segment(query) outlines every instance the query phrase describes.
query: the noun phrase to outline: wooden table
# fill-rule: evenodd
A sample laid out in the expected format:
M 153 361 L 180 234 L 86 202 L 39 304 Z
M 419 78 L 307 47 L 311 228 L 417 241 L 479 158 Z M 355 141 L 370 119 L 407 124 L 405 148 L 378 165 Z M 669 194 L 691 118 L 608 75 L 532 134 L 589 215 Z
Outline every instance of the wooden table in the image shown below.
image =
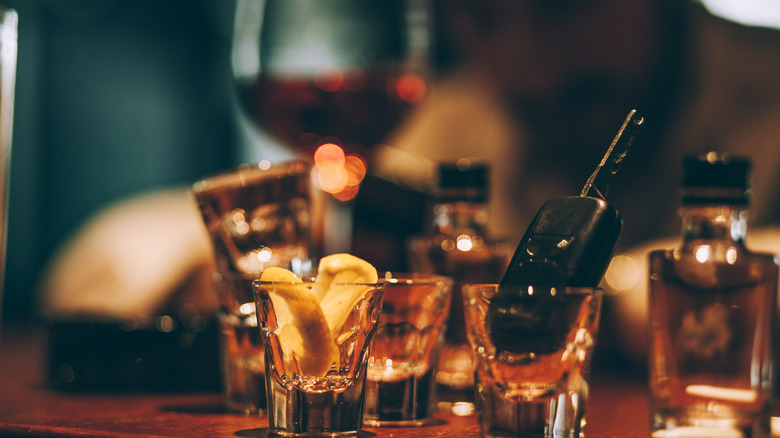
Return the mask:
M 268 420 L 264 417 L 227 414 L 221 406 L 221 396 L 216 393 L 187 393 L 135 394 L 58 392 L 46 389 L 42 377 L 42 359 L 39 344 L 29 335 L 5 331 L 0 340 L 0 436 L 9 437 L 29 436 L 40 437 L 211 437 L 265 437 Z M 644 377 L 641 373 L 607 372 L 595 369 L 588 409 L 588 424 L 585 431 L 589 438 L 620 438 L 649 437 L 647 390 Z M 361 437 L 478 437 L 478 429 L 475 416 L 458 417 L 453 415 L 439 416 L 441 424 L 420 428 L 366 428 Z

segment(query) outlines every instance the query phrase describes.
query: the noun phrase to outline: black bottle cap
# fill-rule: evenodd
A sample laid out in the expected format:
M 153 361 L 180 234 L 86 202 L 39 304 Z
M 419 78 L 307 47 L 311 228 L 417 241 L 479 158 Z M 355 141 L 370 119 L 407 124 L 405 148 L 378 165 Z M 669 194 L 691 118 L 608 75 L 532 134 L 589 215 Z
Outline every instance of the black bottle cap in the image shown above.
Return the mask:
M 489 196 L 489 182 L 490 172 L 489 165 L 482 163 L 475 163 L 465 159 L 461 159 L 454 163 L 440 163 L 439 170 L 438 197 L 440 200 L 451 201 L 461 200 L 479 202 L 486 202 Z
M 749 204 L 751 191 L 750 184 L 751 161 L 747 158 L 714 152 L 708 152 L 703 154 L 687 155 L 682 159 L 682 169 L 681 192 L 683 205 L 706 204 Z

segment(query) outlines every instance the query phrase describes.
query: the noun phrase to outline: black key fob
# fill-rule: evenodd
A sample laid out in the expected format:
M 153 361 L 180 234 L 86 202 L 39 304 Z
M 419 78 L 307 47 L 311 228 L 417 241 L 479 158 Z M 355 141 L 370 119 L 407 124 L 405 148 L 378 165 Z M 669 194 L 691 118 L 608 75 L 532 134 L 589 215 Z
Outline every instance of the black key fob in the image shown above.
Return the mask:
M 581 286 L 597 286 L 610 259 L 616 242 L 622 228 L 622 220 L 617 210 L 602 199 L 578 196 L 552 198 L 545 203 L 533 220 L 521 241 L 500 284 L 503 287 L 520 287 L 530 285 L 552 287 Z
M 631 111 L 600 163 L 586 183 L 580 196 L 553 198 L 544 204 L 528 227 L 490 304 L 486 318 L 487 329 L 497 350 L 518 354 L 542 354 L 548 352 L 544 346 L 555 349 L 558 342 L 565 338 L 568 325 L 559 322 L 565 320 L 582 296 L 557 293 L 568 287 L 597 287 L 607 267 L 622 227 L 622 219 L 617 210 L 605 201 L 610 182 L 643 124 L 643 119 Z

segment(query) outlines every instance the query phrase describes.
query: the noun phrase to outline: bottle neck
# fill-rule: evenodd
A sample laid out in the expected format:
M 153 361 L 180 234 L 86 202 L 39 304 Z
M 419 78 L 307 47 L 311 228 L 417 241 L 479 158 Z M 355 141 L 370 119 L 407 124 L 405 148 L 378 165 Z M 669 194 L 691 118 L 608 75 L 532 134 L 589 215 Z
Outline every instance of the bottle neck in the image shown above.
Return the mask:
M 488 218 L 488 206 L 485 202 L 473 201 L 454 201 L 449 200 L 445 201 L 438 201 L 434 204 L 433 213 L 433 227 L 440 233 L 446 234 L 457 231 L 470 230 L 475 234 L 484 234 Z
M 710 241 L 717 241 L 742 246 L 746 237 L 748 212 L 747 205 L 684 205 L 681 209 L 682 223 L 682 237 L 683 243 L 688 243 L 705 240 Z

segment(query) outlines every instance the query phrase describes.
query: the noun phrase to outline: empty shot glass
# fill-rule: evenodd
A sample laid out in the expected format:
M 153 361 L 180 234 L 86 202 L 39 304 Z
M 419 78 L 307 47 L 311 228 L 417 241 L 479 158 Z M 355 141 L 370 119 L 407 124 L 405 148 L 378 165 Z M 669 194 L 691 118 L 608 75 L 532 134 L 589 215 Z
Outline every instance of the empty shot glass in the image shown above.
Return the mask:
M 258 281 L 254 282 L 257 315 L 265 350 L 267 408 L 270 435 L 286 436 L 355 436 L 362 429 L 367 367 L 372 340 L 376 331 L 382 304 L 383 284 L 340 283 L 333 286 L 339 289 L 335 299 L 342 303 L 318 302 L 311 291 L 315 283 L 309 280 L 300 283 Z
M 220 349 L 221 379 L 228 409 L 233 412 L 250 413 L 262 412 L 265 406 L 265 386 L 262 347 L 257 326 L 252 280 L 259 278 L 262 271 L 269 267 L 281 267 L 289 269 L 300 275 L 308 273 L 315 258 L 312 234 L 312 199 L 311 166 L 301 160 L 274 164 L 264 161 L 251 165 L 243 165 L 235 169 L 202 179 L 193 184 L 192 191 L 200 209 L 202 218 L 213 244 L 216 269 L 213 286 L 220 304 L 217 313 L 220 330 Z
M 375 336 L 368 368 L 364 423 L 368 426 L 421 426 L 432 423 L 435 399 L 435 372 L 448 316 L 453 280 L 447 277 L 427 274 L 398 274 L 386 276 L 383 302 L 378 331 Z
M 501 291 L 514 295 L 513 305 L 502 315 L 491 315 L 490 301 L 498 290 L 498 284 L 467 285 L 463 288 L 467 333 L 475 356 L 477 395 L 476 400 L 478 421 L 482 437 L 575 438 L 581 437 L 589 389 L 588 382 L 590 364 L 595 343 L 603 293 L 599 288 L 515 288 Z M 495 321 L 494 316 L 503 318 L 499 328 Z

